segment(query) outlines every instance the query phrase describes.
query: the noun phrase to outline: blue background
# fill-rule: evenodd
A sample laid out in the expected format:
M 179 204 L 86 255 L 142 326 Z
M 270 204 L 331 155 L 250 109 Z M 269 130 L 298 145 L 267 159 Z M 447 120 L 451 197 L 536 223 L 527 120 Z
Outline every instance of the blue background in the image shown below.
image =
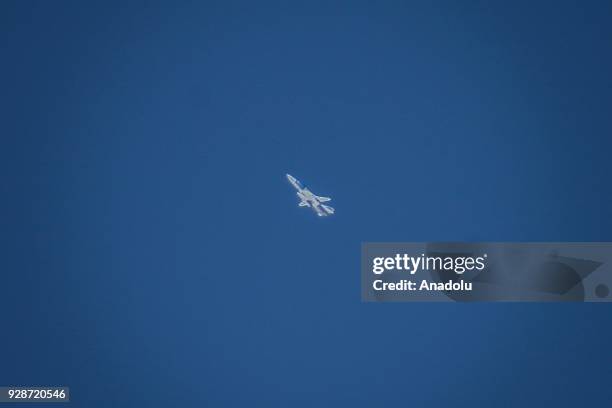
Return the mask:
M 15 2 L 0 5 L 1 94 L 2 246 L 0 385 L 70 385 L 74 407 L 223 407 L 522 406 L 608 406 L 612 397 L 612 312 L 608 304 L 365 304 L 360 301 L 359 257 L 361 241 L 612 241 L 611 141 L 612 137 L 612 5 L 608 2 L 385 2 L 381 4 L 288 2 Z M 301 207 L 283 174 L 290 172 L 319 194 L 332 197 L 337 214 L 323 220 Z

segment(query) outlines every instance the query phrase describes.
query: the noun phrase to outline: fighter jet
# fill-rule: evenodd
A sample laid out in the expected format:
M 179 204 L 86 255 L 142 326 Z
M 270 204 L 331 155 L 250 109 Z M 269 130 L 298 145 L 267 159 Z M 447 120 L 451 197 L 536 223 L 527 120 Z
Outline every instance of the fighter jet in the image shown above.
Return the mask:
M 327 197 L 323 197 L 315 195 L 311 191 L 304 187 L 302 185 L 298 180 L 289 174 L 286 174 L 286 176 L 289 181 L 297 191 L 297 195 L 300 199 L 299 207 L 309 207 L 313 209 L 320 217 L 326 216 L 334 214 L 335 210 L 331 207 L 321 203 L 326 202 L 332 200 Z

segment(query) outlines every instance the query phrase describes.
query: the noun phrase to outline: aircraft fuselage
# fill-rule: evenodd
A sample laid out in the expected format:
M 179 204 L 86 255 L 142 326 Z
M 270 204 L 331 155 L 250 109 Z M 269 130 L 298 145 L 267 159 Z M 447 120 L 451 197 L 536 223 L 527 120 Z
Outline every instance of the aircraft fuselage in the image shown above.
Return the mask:
M 332 214 L 336 211 L 331 207 L 321 203 L 331 200 L 326 197 L 320 197 L 311 192 L 310 190 L 302 186 L 302 184 L 295 178 L 288 174 L 286 176 L 289 181 L 297 191 L 296 194 L 300 199 L 299 207 L 310 207 L 316 212 L 318 216 L 327 216 Z

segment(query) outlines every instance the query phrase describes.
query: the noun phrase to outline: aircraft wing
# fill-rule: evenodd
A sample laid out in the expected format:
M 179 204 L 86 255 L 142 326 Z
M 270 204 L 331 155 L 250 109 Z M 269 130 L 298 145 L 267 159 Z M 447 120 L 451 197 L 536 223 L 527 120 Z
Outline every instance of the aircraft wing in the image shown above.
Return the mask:
M 317 198 L 320 202 L 324 202 L 331 201 L 331 198 L 327 197 L 325 197 L 317 196 Z

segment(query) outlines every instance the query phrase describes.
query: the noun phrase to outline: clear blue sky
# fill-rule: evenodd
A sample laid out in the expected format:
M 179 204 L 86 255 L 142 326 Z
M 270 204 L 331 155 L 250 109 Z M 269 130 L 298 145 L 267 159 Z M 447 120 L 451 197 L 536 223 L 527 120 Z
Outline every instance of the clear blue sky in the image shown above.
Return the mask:
M 0 384 L 70 385 L 74 407 L 337 407 L 606 406 L 612 397 L 611 311 L 606 305 L 475 304 L 361 304 L 358 252 L 363 241 L 612 241 L 611 141 L 612 137 L 612 7 L 609 2 L 384 2 L 374 3 L 152 2 L 4 2 L 0 7 L 2 175 L 4 257 L 0 301 L 4 314 Z M 336 215 L 322 220 L 301 207 L 284 176 L 289 171 L 319 194 L 332 197 Z

